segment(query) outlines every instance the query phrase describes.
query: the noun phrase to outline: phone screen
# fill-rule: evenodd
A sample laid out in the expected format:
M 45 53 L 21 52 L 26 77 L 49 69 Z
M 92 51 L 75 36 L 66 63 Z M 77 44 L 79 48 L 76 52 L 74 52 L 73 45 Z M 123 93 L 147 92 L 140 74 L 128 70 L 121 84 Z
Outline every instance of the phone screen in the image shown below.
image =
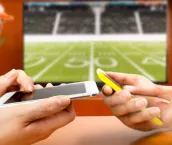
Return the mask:
M 47 88 L 37 89 L 35 90 L 31 93 L 21 92 L 17 92 L 13 94 L 10 98 L 5 104 L 15 102 L 27 101 L 32 100 L 42 99 L 54 96 L 61 95 L 71 95 L 84 94 L 88 93 L 86 92 L 86 88 L 85 83 L 75 83 L 71 84 L 67 84 L 58 86 L 50 87 L 52 88 Z

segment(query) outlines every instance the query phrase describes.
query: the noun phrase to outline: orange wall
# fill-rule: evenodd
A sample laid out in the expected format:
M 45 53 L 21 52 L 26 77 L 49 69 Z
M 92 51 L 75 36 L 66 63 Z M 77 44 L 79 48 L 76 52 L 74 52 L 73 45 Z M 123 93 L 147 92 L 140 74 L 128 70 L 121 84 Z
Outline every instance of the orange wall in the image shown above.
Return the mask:
M 21 2 L 13 0 L 0 0 L 0 3 L 3 4 L 5 8 L 7 13 L 13 15 L 14 17 L 14 21 L 10 22 L 6 22 L 5 25 L 3 32 L 0 36 L 1 39 L 4 35 L 6 37 L 6 41 L 0 47 L 0 65 L 1 63 L 0 71 L 0 75 L 1 75 L 13 68 L 20 69 L 22 69 L 23 53 L 22 41 L 23 37 L 22 28 L 22 20 L 23 22 L 22 13 L 22 7 Z

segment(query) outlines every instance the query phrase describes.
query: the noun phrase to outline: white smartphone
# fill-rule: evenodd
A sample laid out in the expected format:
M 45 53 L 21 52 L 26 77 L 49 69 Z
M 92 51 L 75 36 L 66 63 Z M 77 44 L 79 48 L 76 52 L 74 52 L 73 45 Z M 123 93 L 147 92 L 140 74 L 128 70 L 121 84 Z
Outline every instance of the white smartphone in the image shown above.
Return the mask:
M 32 93 L 28 93 L 19 91 L 15 92 L 11 92 L 7 93 L 0 98 L 0 107 L 5 107 L 13 105 L 17 105 L 22 103 L 26 104 L 34 102 L 39 100 L 40 99 L 48 98 L 54 96 L 62 95 L 66 95 L 70 97 L 71 99 L 78 98 L 93 96 L 97 95 L 99 92 L 98 88 L 95 81 L 87 81 L 83 82 L 80 82 L 67 84 L 56 86 L 54 86 L 50 88 L 43 88 L 34 90 Z

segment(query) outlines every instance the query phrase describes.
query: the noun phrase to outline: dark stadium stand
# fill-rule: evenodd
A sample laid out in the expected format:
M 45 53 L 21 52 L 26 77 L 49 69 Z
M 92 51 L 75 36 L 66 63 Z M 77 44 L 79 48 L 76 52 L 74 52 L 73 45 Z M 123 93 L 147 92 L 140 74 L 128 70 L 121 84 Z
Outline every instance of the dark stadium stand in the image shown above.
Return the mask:
M 27 34 L 51 34 L 53 29 L 54 22 L 55 20 L 56 12 L 39 12 L 25 11 L 24 14 L 24 32 Z
M 118 8 L 120 7 L 115 7 L 113 8 L 107 8 L 105 12 L 102 15 L 102 20 L 101 27 L 102 33 L 114 34 L 115 33 L 138 33 L 137 27 L 136 25 L 136 21 L 134 16 L 134 12 L 133 10 L 123 9 Z
M 143 33 L 165 33 L 166 31 L 166 12 L 164 11 L 151 11 L 148 7 L 147 9 L 138 7 L 128 7 L 124 6 L 122 7 L 113 6 L 109 7 L 106 7 L 106 11 L 102 13 L 100 25 L 101 25 L 101 33 L 104 34 L 139 34 L 138 29 L 136 21 L 135 12 L 135 10 L 139 12 L 141 28 L 143 29 Z M 53 30 L 57 32 L 53 34 L 95 34 L 95 16 L 93 12 L 89 9 L 89 10 L 70 10 L 60 10 L 61 16 L 58 23 L 58 28 Z M 54 10 L 46 10 L 42 12 L 38 11 L 29 11 L 29 9 L 28 9 L 24 11 L 24 30 L 25 34 L 52 34 L 56 17 L 57 11 L 53 9 Z
M 94 33 L 94 16 L 92 12 L 84 11 L 80 12 L 74 11 L 76 12 L 72 11 L 70 12 L 66 12 L 62 13 L 62 17 L 61 18 L 59 27 L 58 32 L 58 33 L 63 34 L 89 34 Z
M 142 25 L 144 32 L 145 33 L 165 33 L 166 31 L 166 25 L 167 21 L 166 16 L 166 12 L 162 12 L 158 11 L 160 12 L 140 12 L 141 19 Z

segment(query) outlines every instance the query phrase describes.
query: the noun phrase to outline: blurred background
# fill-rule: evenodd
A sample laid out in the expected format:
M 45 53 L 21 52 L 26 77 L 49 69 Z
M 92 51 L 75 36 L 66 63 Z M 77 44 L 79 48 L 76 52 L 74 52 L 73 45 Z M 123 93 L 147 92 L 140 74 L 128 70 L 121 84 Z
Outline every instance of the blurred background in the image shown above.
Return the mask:
M 25 2 L 23 5 L 23 16 L 24 22 L 23 26 L 24 32 L 24 69 L 28 75 L 33 77 L 36 82 L 53 82 L 57 83 L 62 82 L 70 82 L 92 80 L 99 81 L 96 75 L 96 69 L 101 68 L 106 71 L 122 72 L 129 73 L 140 74 L 155 82 L 160 82 L 162 83 L 167 81 L 167 69 L 166 65 L 167 47 L 167 36 L 166 32 L 167 18 L 167 1 L 153 1 L 149 2 L 143 1 L 114 1 L 112 2 Z

